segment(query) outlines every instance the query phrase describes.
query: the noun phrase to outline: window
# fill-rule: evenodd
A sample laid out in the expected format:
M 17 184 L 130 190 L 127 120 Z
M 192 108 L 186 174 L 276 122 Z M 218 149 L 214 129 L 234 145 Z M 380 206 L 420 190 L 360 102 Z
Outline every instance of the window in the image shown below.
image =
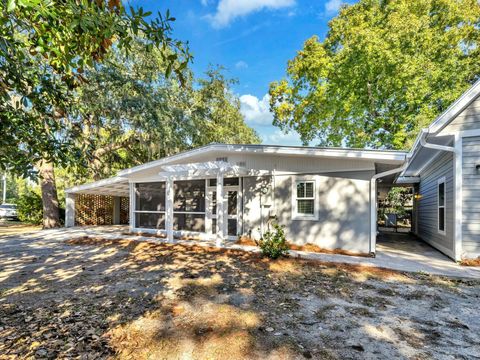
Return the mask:
M 150 183 L 139 183 L 135 184 L 135 227 L 139 228 L 163 230 L 165 229 L 165 213 L 166 191 L 166 182 L 152 182 Z
M 295 216 L 300 217 L 315 218 L 315 181 L 296 181 L 296 189 L 295 207 Z
M 206 184 L 205 180 L 190 180 L 186 181 L 174 181 L 174 196 L 173 219 L 173 230 L 180 230 L 200 232 L 205 232 L 205 204 Z
M 223 186 L 238 186 L 239 184 L 239 178 L 237 177 L 235 178 L 224 178 L 223 184 L 225 185 Z M 209 186 L 212 187 L 216 186 L 217 184 L 217 180 L 215 179 L 209 179 Z
M 437 187 L 438 195 L 438 232 L 442 234 L 445 234 L 445 224 L 446 220 L 445 205 L 446 200 L 445 193 L 445 178 L 442 178 L 438 180 L 438 189 Z

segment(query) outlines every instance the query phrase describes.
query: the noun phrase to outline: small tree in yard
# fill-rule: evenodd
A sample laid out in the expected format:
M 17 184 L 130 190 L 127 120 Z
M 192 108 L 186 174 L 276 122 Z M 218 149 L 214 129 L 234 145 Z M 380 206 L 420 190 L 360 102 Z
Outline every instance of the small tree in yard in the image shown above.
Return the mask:
M 275 222 L 271 225 L 273 226 L 273 230 L 269 230 L 265 232 L 263 236 L 256 244 L 261 248 L 263 254 L 268 257 L 272 259 L 276 259 L 287 254 L 289 249 L 288 243 L 287 243 L 284 230 L 282 226 Z
M 42 197 L 33 191 L 29 190 L 24 194 L 19 197 L 17 201 L 18 218 L 23 222 L 35 224 L 41 224 L 43 219 L 42 210 Z

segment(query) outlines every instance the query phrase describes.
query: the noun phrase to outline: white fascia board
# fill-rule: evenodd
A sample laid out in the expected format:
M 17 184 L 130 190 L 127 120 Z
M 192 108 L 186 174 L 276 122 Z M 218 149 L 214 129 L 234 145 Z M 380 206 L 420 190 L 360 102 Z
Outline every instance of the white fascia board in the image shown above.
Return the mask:
M 119 183 L 123 183 L 128 184 L 128 179 L 121 177 L 116 176 L 118 177 L 115 177 L 104 179 L 94 182 L 76 186 L 66 189 L 65 190 L 66 193 L 75 193 L 87 190 L 95 189 L 98 188 L 115 184 Z
M 446 126 L 463 110 L 480 95 L 480 80 L 478 80 L 440 115 L 429 125 L 429 127 L 421 130 L 416 139 L 413 146 L 410 151 L 408 156 L 410 162 L 417 153 L 422 139 L 430 134 L 434 135 L 438 133 Z M 453 133 L 445 135 L 455 135 Z
M 344 158 L 356 158 L 361 159 L 394 161 L 403 162 L 407 153 L 406 151 L 384 150 L 353 149 L 343 148 L 325 148 L 305 147 L 285 146 L 263 145 L 223 145 L 227 147 L 223 150 L 227 152 L 242 152 L 253 153 L 287 155 L 304 156 L 321 157 Z
M 433 133 L 437 133 L 440 131 L 463 110 L 473 101 L 479 96 L 480 92 L 480 80 L 479 80 L 473 85 L 465 92 L 453 103 L 448 107 L 446 111 L 441 114 L 429 127 L 429 132 Z

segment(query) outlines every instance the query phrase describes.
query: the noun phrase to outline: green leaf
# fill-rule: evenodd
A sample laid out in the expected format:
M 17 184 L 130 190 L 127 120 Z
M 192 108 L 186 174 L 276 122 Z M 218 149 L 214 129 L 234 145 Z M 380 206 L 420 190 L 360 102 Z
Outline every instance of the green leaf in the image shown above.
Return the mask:
M 7 10 L 8 12 L 12 12 L 16 7 L 16 0 L 8 0 L 7 3 Z

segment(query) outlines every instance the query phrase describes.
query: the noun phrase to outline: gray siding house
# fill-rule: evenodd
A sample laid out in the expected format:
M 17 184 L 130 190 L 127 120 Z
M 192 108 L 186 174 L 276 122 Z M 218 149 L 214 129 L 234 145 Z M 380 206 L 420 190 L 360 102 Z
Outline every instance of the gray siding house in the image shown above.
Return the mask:
M 153 232 L 164 236 L 170 241 L 186 236 L 201 239 L 215 239 L 219 246 L 226 241 L 234 241 L 240 236 L 260 237 L 274 219 L 284 226 L 289 241 L 298 245 L 313 244 L 326 249 L 343 249 L 358 253 L 375 254 L 377 231 L 377 201 L 379 187 L 410 186 L 414 188 L 414 222 L 412 229 L 418 236 L 454 260 L 480 256 L 480 83 L 476 83 L 427 128 L 422 130 L 410 152 L 381 150 L 253 145 L 212 144 L 121 171 L 115 177 L 67 189 L 66 226 L 78 225 L 78 200 L 86 194 L 112 197 L 114 206 L 112 218 L 114 223 L 119 219 L 120 198 L 127 199 L 130 231 Z

